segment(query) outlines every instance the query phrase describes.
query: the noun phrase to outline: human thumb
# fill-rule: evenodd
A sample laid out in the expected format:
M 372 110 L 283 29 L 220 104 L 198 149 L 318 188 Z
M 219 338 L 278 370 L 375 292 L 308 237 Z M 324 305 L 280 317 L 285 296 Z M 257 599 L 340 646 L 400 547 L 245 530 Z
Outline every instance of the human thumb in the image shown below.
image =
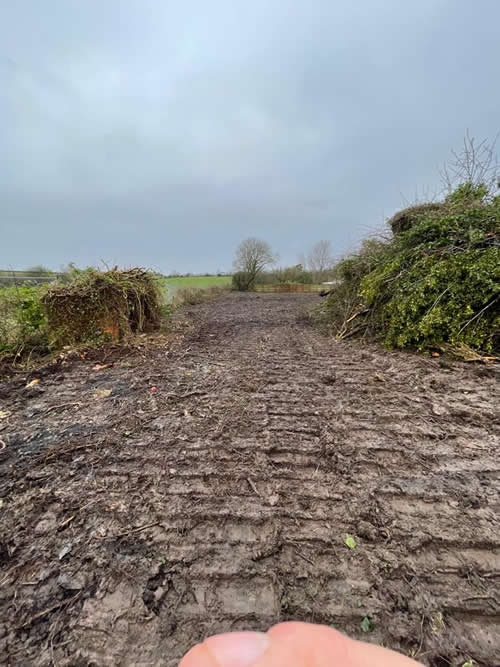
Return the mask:
M 327 627 L 301 623 L 291 622 L 276 625 L 267 633 L 242 632 L 213 636 L 191 649 L 181 662 L 179 667 L 415 667 L 419 664 L 406 657 L 384 648 L 350 639 L 338 632 Z

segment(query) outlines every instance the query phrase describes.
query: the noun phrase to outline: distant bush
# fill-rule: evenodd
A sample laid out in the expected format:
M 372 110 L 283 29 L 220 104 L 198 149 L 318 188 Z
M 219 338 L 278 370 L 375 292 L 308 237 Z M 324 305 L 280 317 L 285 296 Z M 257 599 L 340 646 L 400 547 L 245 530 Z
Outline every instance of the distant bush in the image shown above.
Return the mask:
M 319 318 L 339 337 L 362 334 L 381 340 L 389 347 L 415 347 L 422 349 L 441 344 L 464 345 L 488 352 L 498 347 L 500 324 L 500 198 L 489 198 L 487 188 L 481 185 L 464 184 L 460 186 L 438 205 L 418 207 L 401 215 L 392 241 L 384 243 L 372 239 L 364 243 L 360 252 L 342 260 L 335 269 L 339 282 L 319 312 Z
M 313 275 L 311 271 L 305 270 L 301 264 L 289 267 L 279 268 L 270 274 L 277 283 L 288 283 L 311 284 L 313 283 Z
M 272 271 L 263 272 L 258 276 L 257 283 L 260 285 L 274 285 L 290 283 L 299 284 L 313 284 L 313 275 L 311 271 L 305 270 L 301 264 L 295 265 L 295 266 L 279 268 Z
M 305 270 L 301 264 L 289 267 L 283 267 L 268 271 L 262 270 L 254 277 L 251 273 L 243 271 L 239 271 L 233 274 L 232 279 L 232 289 L 239 291 L 247 291 L 255 289 L 256 285 L 304 284 L 313 284 L 313 276 L 312 272 Z
M 46 267 L 42 265 L 36 265 L 29 267 L 24 271 L 27 273 L 31 273 L 36 274 L 40 276 L 50 276 L 52 273 L 52 271 Z
M 250 274 L 244 271 L 238 271 L 233 274 L 232 279 L 232 289 L 238 291 L 248 291 L 253 289 L 255 282 L 255 278 Z

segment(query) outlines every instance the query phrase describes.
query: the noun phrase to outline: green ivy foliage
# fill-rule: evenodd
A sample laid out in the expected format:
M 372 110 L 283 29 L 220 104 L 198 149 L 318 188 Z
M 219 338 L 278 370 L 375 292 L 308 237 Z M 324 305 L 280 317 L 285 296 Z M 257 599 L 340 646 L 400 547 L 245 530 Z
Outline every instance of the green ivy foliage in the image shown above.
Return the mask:
M 423 349 L 444 343 L 456 344 L 461 343 L 489 353 L 499 346 L 500 326 L 500 197 L 490 198 L 485 187 L 465 183 L 446 198 L 442 209 L 425 211 L 417 217 L 409 230 L 396 234 L 391 242 L 374 248 L 374 252 L 367 259 L 366 244 L 360 253 L 340 262 L 338 274 L 345 288 L 345 284 L 356 284 L 359 303 L 364 305 L 370 313 L 371 333 L 379 338 L 389 347 L 415 347 Z M 341 287 L 329 298 L 333 302 L 342 292 Z

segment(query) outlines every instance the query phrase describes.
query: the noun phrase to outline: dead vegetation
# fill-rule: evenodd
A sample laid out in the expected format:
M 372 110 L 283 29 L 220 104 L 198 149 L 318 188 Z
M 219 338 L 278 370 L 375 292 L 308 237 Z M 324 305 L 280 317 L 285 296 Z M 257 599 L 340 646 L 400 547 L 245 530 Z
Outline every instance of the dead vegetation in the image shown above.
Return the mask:
M 388 220 L 388 224 L 391 228 L 393 234 L 397 234 L 408 231 L 421 218 L 423 214 L 441 212 L 445 212 L 445 207 L 443 203 L 435 202 L 417 204 L 406 208 L 396 213 L 393 217 Z
M 225 286 L 211 286 L 203 288 L 194 287 L 182 288 L 175 291 L 172 304 L 174 308 L 179 308 L 185 305 L 194 305 L 202 303 L 208 300 L 212 300 L 229 291 L 230 287 L 229 285 Z
M 100 344 L 107 341 L 122 342 L 128 341 L 132 335 L 151 331 L 159 327 L 162 317 L 169 314 L 155 274 L 142 268 L 100 271 L 92 268 L 84 270 L 73 269 L 65 281 L 54 282 L 50 285 L 28 286 L 24 285 L 0 288 L 0 376 L 5 369 L 19 372 L 58 352 L 65 346 Z
M 49 334 L 53 342 L 59 346 L 93 341 L 108 337 L 114 341 L 125 340 L 133 334 L 154 329 L 160 325 L 161 299 L 159 291 L 150 272 L 140 268 L 129 269 L 120 271 L 116 268 L 108 271 L 87 270 L 80 273 L 67 285 L 54 285 L 44 294 L 42 301 L 47 313 Z

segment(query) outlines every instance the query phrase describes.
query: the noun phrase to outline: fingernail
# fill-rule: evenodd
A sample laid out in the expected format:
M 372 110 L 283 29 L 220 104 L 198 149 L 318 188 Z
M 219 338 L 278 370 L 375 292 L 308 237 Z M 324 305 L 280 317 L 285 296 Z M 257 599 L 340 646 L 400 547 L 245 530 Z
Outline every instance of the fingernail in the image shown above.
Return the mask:
M 269 640 L 267 634 L 252 632 L 240 632 L 236 633 L 217 635 L 204 640 L 206 645 L 220 667 L 250 667 L 259 659 L 269 646 Z

